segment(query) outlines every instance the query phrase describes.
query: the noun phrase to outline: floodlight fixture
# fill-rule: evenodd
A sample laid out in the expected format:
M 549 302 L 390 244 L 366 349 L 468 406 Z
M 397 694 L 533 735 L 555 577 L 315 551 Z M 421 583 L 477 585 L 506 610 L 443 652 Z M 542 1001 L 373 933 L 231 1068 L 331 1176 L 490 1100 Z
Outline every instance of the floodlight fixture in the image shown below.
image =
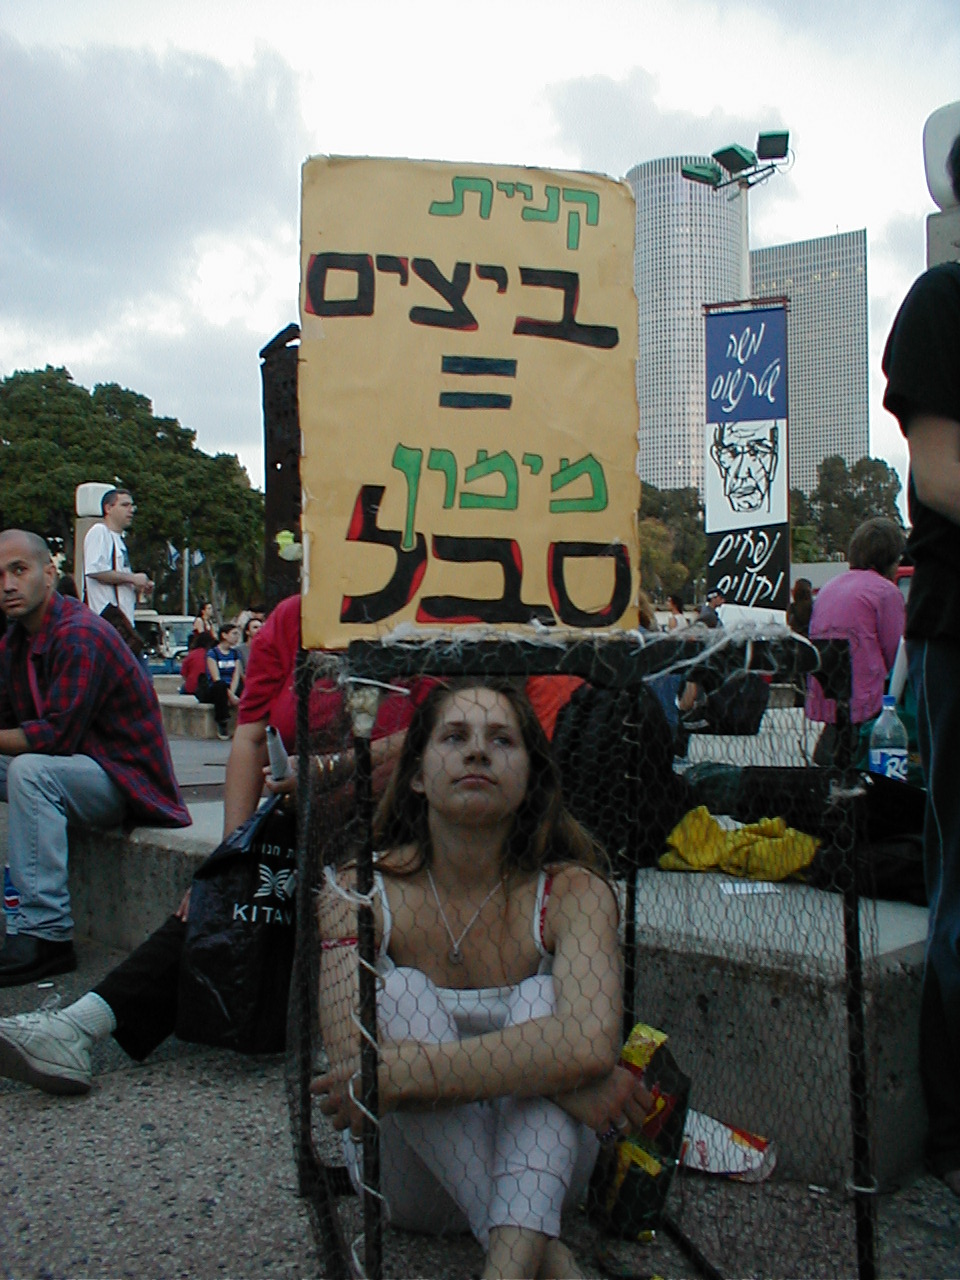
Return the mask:
M 757 158 L 762 161 L 773 161 L 787 158 L 789 151 L 789 131 L 778 131 L 758 134 L 756 149 Z
M 716 188 L 723 182 L 723 169 L 714 161 L 685 164 L 681 166 L 681 174 L 686 179 Z
M 717 191 L 735 187 L 740 204 L 741 216 L 740 297 L 749 297 L 750 282 L 748 194 L 752 187 L 766 181 L 775 173 L 785 171 L 790 166 L 789 132 L 785 130 L 758 134 L 756 152 L 740 144 L 730 144 L 714 152 L 709 160 L 692 162 L 681 166 L 681 174 L 686 179 L 709 186 Z
M 755 169 L 758 162 L 758 156 L 754 152 L 739 144 L 731 144 L 713 153 L 712 158 L 733 177 L 747 170 Z

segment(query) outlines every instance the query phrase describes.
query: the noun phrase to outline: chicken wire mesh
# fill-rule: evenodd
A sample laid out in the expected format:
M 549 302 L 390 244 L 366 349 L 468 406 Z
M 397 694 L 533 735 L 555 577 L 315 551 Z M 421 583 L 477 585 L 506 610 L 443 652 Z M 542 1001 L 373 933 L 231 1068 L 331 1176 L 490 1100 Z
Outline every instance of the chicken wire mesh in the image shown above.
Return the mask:
M 297 955 L 287 1049 L 293 1139 L 324 1275 L 494 1274 L 512 1248 L 514 1274 L 874 1275 L 875 1156 L 870 1129 L 897 1083 L 883 1056 L 883 1025 L 892 1007 L 878 955 L 878 914 L 862 780 L 842 718 L 851 680 L 848 647 L 772 631 L 642 636 L 536 643 L 499 637 L 352 645 L 346 655 L 303 655 L 299 672 L 301 857 Z M 796 693 L 811 670 L 840 698 L 841 744 L 826 767 L 812 763 L 821 726 L 806 721 Z M 640 1087 L 636 1097 L 610 1084 L 617 1052 L 637 1023 L 667 1037 L 658 1066 L 625 1065 Z M 489 845 L 449 818 L 465 785 L 476 821 L 513 786 L 493 876 Z M 562 801 L 590 840 L 570 845 L 537 822 L 556 776 Z M 670 1147 L 656 1113 L 687 1108 L 682 1142 Z M 440 808 L 443 856 L 434 863 L 434 804 Z M 451 833 L 475 855 L 450 858 Z M 468 741 L 476 777 L 462 783 Z M 610 943 L 611 887 L 617 937 Z M 351 1121 L 358 1141 L 335 1127 Z

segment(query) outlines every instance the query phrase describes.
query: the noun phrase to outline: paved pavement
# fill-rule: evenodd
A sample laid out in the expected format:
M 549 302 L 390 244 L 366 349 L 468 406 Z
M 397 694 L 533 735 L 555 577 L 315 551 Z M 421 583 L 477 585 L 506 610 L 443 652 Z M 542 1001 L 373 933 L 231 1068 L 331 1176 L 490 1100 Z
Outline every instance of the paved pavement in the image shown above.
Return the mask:
M 227 741 L 180 737 L 169 738 L 175 774 L 188 803 L 197 800 L 222 800 L 226 764 L 231 744 Z
M 112 1277 L 304 1277 L 322 1275 L 303 1204 L 297 1197 L 281 1059 L 252 1059 L 169 1041 L 143 1065 L 133 1064 L 110 1039 L 95 1048 L 93 1090 L 86 1098 L 58 1099 L 0 1080 L 0 1275 L 7 1278 Z M 775 1180 L 757 1189 L 714 1184 L 717 1195 L 756 1195 L 755 1237 L 746 1243 L 739 1274 L 796 1275 L 784 1260 L 809 1255 L 812 1241 L 819 1246 L 824 1263 L 804 1275 L 849 1275 L 849 1214 L 826 1211 L 811 1188 L 786 1188 Z M 878 1274 L 887 1280 L 960 1277 L 960 1203 L 936 1180 L 924 1177 L 897 1193 L 878 1197 L 879 1231 Z M 479 1252 L 468 1242 L 440 1243 L 398 1233 L 387 1238 L 385 1275 L 435 1275 L 455 1280 L 479 1271 Z M 80 970 L 47 986 L 0 990 L 0 1016 L 32 1008 L 54 992 L 66 1003 L 89 988 L 122 957 L 90 943 L 79 944 Z M 171 744 L 179 779 L 186 786 L 220 785 L 229 744 L 178 739 Z M 619 1249 L 620 1261 L 636 1271 L 680 1278 L 696 1271 L 662 1235 L 650 1247 Z M 592 1237 L 581 1220 L 574 1224 L 573 1239 L 584 1259 L 592 1255 Z M 692 1206 L 706 1182 L 687 1176 L 682 1194 Z M 5 848 L 5 820 L 0 826 L 0 847 Z

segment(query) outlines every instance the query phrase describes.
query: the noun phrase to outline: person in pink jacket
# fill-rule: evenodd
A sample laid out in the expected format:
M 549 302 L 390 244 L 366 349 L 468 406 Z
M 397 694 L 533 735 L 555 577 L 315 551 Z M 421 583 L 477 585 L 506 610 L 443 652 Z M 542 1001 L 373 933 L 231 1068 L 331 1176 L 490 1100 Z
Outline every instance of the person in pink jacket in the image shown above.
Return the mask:
M 877 516 L 862 523 L 852 534 L 848 552 L 849 570 L 824 585 L 814 601 L 809 630 L 810 638 L 846 638 L 850 641 L 852 672 L 850 719 L 854 727 L 876 716 L 881 711 L 885 679 L 891 670 L 904 629 L 905 604 L 894 578 L 905 546 L 904 532 L 891 520 Z M 817 745 L 814 758 L 817 764 L 830 764 L 836 747 L 836 703 L 825 696 L 816 676 L 810 676 L 806 701 L 806 716 L 827 726 Z

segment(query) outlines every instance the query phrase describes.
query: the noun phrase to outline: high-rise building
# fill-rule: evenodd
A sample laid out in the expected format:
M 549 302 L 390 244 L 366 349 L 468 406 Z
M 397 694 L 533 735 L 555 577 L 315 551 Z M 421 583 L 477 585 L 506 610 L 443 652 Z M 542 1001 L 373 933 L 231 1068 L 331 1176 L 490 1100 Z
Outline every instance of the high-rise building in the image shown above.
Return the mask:
M 741 277 L 741 216 L 737 188 L 719 192 L 682 178 L 681 165 L 709 162 L 709 157 L 685 156 L 657 159 L 635 166 L 626 176 L 636 196 L 635 276 L 639 321 L 639 345 L 637 375 L 639 415 L 637 469 L 641 480 L 663 490 L 694 486 L 702 491 L 705 410 L 705 358 L 703 305 L 738 297 Z
M 866 231 L 862 230 L 751 251 L 752 292 L 756 297 L 787 296 L 788 414 L 790 486 L 809 494 L 817 485 L 819 463 L 827 456 L 840 454 L 850 466 L 869 453 L 868 301 L 867 292 Z
M 626 176 L 636 196 L 635 278 L 639 321 L 637 381 L 639 415 L 637 469 L 641 480 L 662 489 L 696 486 L 703 493 L 705 386 L 704 303 L 736 301 L 742 292 L 742 195 L 735 185 L 719 190 L 682 178 L 682 165 L 709 163 L 709 156 L 659 158 L 636 166 Z M 859 231 L 754 251 L 749 255 L 754 297 L 788 297 L 788 420 L 791 488 L 813 491 L 821 459 L 839 452 L 850 465 L 869 452 L 866 231 Z

